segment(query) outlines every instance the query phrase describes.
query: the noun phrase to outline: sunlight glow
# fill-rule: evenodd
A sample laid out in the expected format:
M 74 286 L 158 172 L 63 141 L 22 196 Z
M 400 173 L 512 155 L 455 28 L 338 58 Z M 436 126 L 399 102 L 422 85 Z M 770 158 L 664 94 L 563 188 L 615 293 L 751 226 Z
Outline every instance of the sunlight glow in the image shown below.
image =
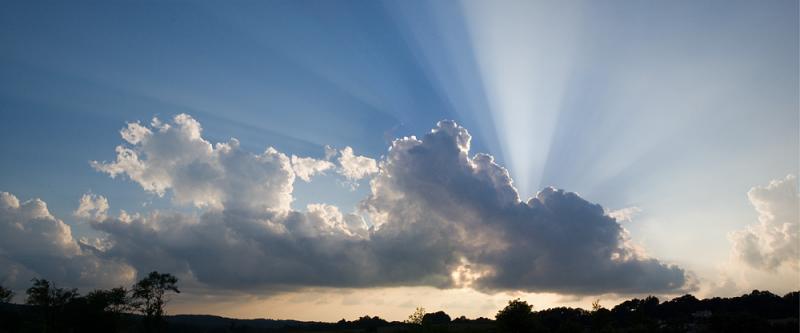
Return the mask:
M 508 165 L 522 198 L 532 195 L 541 186 L 540 182 L 549 152 L 565 89 L 568 83 L 575 51 L 575 38 L 565 38 L 564 36 L 575 35 L 580 18 L 580 12 L 576 5 L 561 3 L 554 7 L 542 3 L 519 1 L 496 3 L 465 1 L 464 5 L 468 28 L 471 33 L 478 63 L 488 97 L 490 109 L 503 150 L 506 154 Z

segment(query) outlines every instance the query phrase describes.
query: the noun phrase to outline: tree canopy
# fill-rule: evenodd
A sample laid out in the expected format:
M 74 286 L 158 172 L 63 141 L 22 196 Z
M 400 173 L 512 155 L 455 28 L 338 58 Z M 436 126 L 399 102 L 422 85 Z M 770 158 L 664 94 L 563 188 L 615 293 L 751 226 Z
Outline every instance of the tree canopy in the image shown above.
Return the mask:
M 135 309 L 145 315 L 145 319 L 148 326 L 159 326 L 163 323 L 164 308 L 168 300 L 165 293 L 170 292 L 180 293 L 177 285 L 178 279 L 174 276 L 168 273 L 161 273 L 154 271 L 149 273 L 146 277 L 134 284 L 131 291 L 132 304 Z

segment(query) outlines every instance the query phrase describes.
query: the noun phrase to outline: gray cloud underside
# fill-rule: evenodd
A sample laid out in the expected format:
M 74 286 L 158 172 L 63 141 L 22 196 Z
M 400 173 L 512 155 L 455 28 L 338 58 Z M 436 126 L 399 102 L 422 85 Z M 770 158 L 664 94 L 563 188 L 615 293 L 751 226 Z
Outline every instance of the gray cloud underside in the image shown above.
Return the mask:
M 117 148 L 118 156 L 114 162 L 92 162 L 96 169 L 114 176 L 123 175 L 160 196 L 170 192 L 174 203 L 200 207 L 198 214 L 155 212 L 139 215 L 106 216 L 105 212 L 80 212 L 85 216 L 93 216 L 92 225 L 107 236 L 92 252 L 99 260 L 127 263 L 140 272 L 155 269 L 185 274 L 208 286 L 236 289 L 295 288 L 313 286 L 354 287 L 428 285 L 442 288 L 468 287 L 486 291 L 508 290 L 551 291 L 577 294 L 659 292 L 681 291 L 689 286 L 686 271 L 648 257 L 630 245 L 626 231 L 598 205 L 588 202 L 576 194 L 547 187 L 525 203 L 520 200 L 507 171 L 485 154 L 469 155 L 470 134 L 453 122 L 444 121 L 419 140 L 413 137 L 395 140 L 375 170 L 367 159 L 358 161 L 371 172 L 370 195 L 361 202 L 357 212 L 347 214 L 328 204 L 310 205 L 304 212 L 289 209 L 295 175 L 292 159 L 271 148 L 259 155 L 242 151 L 236 141 L 212 145 L 203 139 L 201 126 L 189 116 L 180 115 L 167 124 L 156 120 L 149 126 L 131 124 L 121 132 L 127 144 Z M 352 165 L 340 162 L 337 173 L 352 169 Z M 315 173 L 303 174 L 304 181 Z
M 73 237 L 69 226 L 52 215 L 43 201 L 37 199 L 21 202 L 12 194 L 0 191 L 0 283 L 17 288 L 26 287 L 32 277 L 44 276 L 55 281 L 81 287 L 109 287 L 130 282 L 135 274 L 135 270 L 122 260 L 109 258 L 101 258 L 95 254 L 94 249 L 78 242 Z

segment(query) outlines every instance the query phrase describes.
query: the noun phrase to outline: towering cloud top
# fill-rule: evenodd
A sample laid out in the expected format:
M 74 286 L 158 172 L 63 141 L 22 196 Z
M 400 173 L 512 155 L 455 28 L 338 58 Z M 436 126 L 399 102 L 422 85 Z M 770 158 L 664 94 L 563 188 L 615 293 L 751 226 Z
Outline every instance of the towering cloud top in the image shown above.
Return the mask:
M 663 264 L 638 252 L 629 244 L 625 230 L 598 205 L 586 201 L 575 194 L 548 187 L 526 202 L 522 202 L 506 169 L 496 164 L 490 155 L 479 154 L 469 157 L 470 136 L 467 130 L 450 121 L 444 121 L 421 139 L 407 138 L 396 140 L 381 165 L 381 172 L 372 180 L 372 194 L 362 204 L 378 227 L 373 239 L 380 243 L 394 243 L 399 238 L 412 244 L 403 254 L 413 257 L 437 256 L 439 267 L 424 267 L 429 271 L 439 271 L 443 278 L 455 271 L 470 271 L 473 281 L 465 281 L 476 288 L 580 293 L 669 291 L 684 287 L 687 281 L 684 271 L 677 267 Z

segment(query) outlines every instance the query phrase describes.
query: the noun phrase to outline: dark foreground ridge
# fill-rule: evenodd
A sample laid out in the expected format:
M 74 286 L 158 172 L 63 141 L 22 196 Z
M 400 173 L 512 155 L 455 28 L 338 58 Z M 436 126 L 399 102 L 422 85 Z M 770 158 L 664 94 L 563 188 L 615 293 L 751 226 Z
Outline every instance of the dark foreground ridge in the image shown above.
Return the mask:
M 800 292 L 793 292 L 781 297 L 766 291 L 755 291 L 749 294 L 731 298 L 716 298 L 699 300 L 689 294 L 661 303 L 654 297 L 628 300 L 609 310 L 601 307 L 590 310 L 561 307 L 535 311 L 524 301 L 512 300 L 506 308 L 499 311 L 495 320 L 483 318 L 471 319 L 460 317 L 453 320 L 444 312 L 426 313 L 420 323 L 402 322 L 389 322 L 378 317 L 365 316 L 353 321 L 342 320 L 334 323 L 263 319 L 237 319 L 208 315 L 173 315 L 164 317 L 165 325 L 157 329 L 146 327 L 145 315 L 129 313 L 116 315 L 85 308 L 86 304 L 76 301 L 65 306 L 47 318 L 39 306 L 4 303 L 0 304 L 0 332 L 213 332 L 458 332 L 749 332 L 798 332 L 798 315 L 800 311 Z M 48 320 L 52 326 L 46 328 Z

